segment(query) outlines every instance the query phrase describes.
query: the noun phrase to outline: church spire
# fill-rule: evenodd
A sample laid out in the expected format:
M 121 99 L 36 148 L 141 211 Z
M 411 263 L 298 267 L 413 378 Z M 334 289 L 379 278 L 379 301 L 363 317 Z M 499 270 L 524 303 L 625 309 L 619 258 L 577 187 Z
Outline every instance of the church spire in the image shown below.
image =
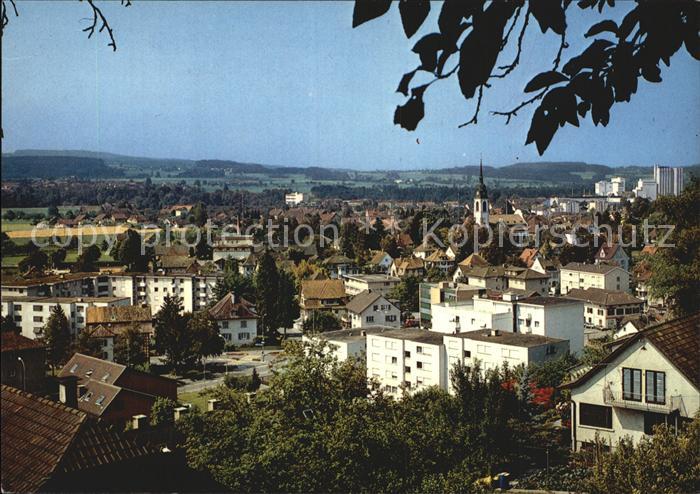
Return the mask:
M 483 160 L 481 156 L 480 157 L 480 176 L 479 178 L 480 184 L 483 184 Z

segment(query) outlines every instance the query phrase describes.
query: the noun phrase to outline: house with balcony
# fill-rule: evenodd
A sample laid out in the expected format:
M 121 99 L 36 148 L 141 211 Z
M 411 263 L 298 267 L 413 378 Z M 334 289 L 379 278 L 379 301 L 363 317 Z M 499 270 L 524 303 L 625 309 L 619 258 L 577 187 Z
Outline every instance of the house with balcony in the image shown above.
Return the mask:
M 600 289 L 595 287 L 586 289 L 571 289 L 565 298 L 584 302 L 584 321 L 587 326 L 608 329 L 618 329 L 625 318 L 638 316 L 643 312 L 644 301 L 633 296 L 626 292 Z
M 560 386 L 571 391 L 572 449 L 578 450 L 600 438 L 613 448 L 621 438 L 628 436 L 636 441 L 653 432 L 654 426 L 664 424 L 676 427 L 693 419 L 700 408 L 700 360 L 697 355 L 700 344 L 700 312 L 696 314 L 650 326 L 622 340 L 608 356 L 568 383 Z

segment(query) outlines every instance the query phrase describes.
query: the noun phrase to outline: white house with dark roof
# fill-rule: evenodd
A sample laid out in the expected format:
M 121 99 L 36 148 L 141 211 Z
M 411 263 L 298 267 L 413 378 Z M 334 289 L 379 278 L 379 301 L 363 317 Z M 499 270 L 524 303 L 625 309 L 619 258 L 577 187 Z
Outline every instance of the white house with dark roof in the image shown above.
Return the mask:
M 376 326 L 395 327 L 399 328 L 401 324 L 400 315 L 400 309 L 388 300 L 381 292 L 369 291 L 363 291 L 351 299 L 346 305 L 347 315 L 347 320 L 351 328 L 364 328 Z
M 692 419 L 700 408 L 700 360 L 697 355 L 700 344 L 700 312 L 687 317 L 669 321 L 646 328 L 626 338 L 604 359 L 570 382 L 561 387 L 571 391 L 572 449 L 578 450 L 600 438 L 614 448 L 619 439 L 627 436 L 636 441 L 653 432 L 653 426 L 663 423 L 677 426 Z
M 328 346 L 327 351 L 331 353 L 338 361 L 343 361 L 349 358 L 361 358 L 366 354 L 367 342 L 367 335 L 380 333 L 395 328 L 377 327 L 360 329 L 344 329 L 314 334 L 305 334 L 301 337 L 303 342 L 317 342 L 322 341 L 326 342 Z
M 226 343 L 237 345 L 247 345 L 252 344 L 257 336 L 257 327 L 258 317 L 254 305 L 242 297 L 237 296 L 232 293 L 228 293 L 209 310 L 209 314 L 217 321 L 219 331 Z
M 630 261 L 629 257 L 622 247 L 618 244 L 607 244 L 602 245 L 595 256 L 595 263 L 598 264 L 605 263 L 619 266 L 626 271 L 629 271 L 630 265 Z
M 617 329 L 624 318 L 634 315 L 638 315 L 642 313 L 644 305 L 644 301 L 633 296 L 626 292 L 600 289 L 596 288 L 589 288 L 585 290 L 581 289 L 572 289 L 567 293 L 566 298 L 583 301 L 584 307 L 584 320 L 586 325 L 600 328 L 611 329 Z
M 560 269 L 561 294 L 566 295 L 571 289 L 579 289 L 598 288 L 608 290 L 629 291 L 629 272 L 618 266 L 609 264 L 598 264 L 594 265 L 581 263 L 570 263 Z

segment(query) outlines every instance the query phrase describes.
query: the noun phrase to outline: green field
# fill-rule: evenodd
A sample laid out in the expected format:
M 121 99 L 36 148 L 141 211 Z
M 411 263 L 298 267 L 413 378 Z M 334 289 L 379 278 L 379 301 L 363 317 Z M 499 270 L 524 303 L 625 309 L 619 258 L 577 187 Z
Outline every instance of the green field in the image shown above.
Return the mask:
M 207 401 L 212 398 L 212 390 L 206 390 L 199 392 L 194 392 L 178 394 L 178 401 L 180 402 L 192 404 L 198 408 L 202 411 L 206 411 L 207 405 Z

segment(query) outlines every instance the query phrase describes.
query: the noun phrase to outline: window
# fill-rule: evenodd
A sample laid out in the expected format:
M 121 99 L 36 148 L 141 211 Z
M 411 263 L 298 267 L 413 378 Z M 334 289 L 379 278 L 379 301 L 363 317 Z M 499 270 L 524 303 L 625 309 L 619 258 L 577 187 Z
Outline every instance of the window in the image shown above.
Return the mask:
M 650 412 L 644 412 L 644 432 L 649 435 L 653 434 L 655 426 L 667 423 L 667 417 L 665 414 Z
M 548 345 L 546 349 L 546 355 L 552 355 L 556 353 L 556 346 L 552 345 Z
M 222 321 L 221 324 L 221 328 L 224 329 L 228 329 L 229 327 L 229 322 L 227 321 Z
M 373 305 L 373 311 L 375 311 L 375 313 L 378 309 L 378 305 Z
M 77 309 L 76 307 L 77 312 L 84 312 L 84 306 L 77 306 Z
M 41 305 L 34 305 L 33 307 L 33 311 L 36 311 L 41 312 L 43 310 L 43 306 Z
M 247 323 L 249 322 L 245 320 L 241 320 L 243 321 L 240 321 L 240 327 L 243 328 L 247 328 Z
M 238 338 L 240 340 L 246 340 L 250 339 L 250 333 L 246 332 L 242 332 L 244 333 L 239 333 Z
M 540 325 L 540 321 L 535 321 L 534 324 L 535 327 L 539 327 Z
M 396 315 L 388 315 L 385 317 L 385 321 L 388 322 L 395 322 L 396 320 Z
M 231 341 L 231 334 L 229 333 L 223 333 L 222 335 L 225 341 Z
M 637 369 L 623 368 L 623 381 L 622 385 L 623 389 L 623 400 L 641 401 L 642 392 L 641 389 L 641 370 Z
M 33 322 L 43 322 L 43 317 L 41 316 L 34 316 L 33 318 Z
M 396 364 L 397 362 L 397 357 L 391 357 L 391 362 L 392 364 Z
M 154 292 L 156 292 L 160 289 L 156 286 L 153 288 Z
M 366 316 L 366 322 L 374 322 L 374 316 Z
M 406 373 L 411 373 L 411 367 L 409 366 L 405 366 L 404 371 Z
M 13 307 L 14 311 L 21 311 L 21 305 L 14 305 Z
M 580 403 L 579 408 L 579 424 L 581 425 L 601 428 L 612 429 L 612 407 L 603 406 L 583 403 Z
M 471 352 L 467 350 L 465 350 L 464 353 L 464 358 L 470 358 L 471 356 Z
M 417 346 L 416 348 L 416 352 L 420 354 L 421 353 L 423 353 L 423 349 L 422 346 Z
M 657 371 L 646 371 L 645 379 L 646 381 L 646 403 L 665 404 L 665 373 Z
M 421 362 L 416 362 L 416 366 L 418 369 L 422 369 L 423 367 L 423 363 Z
M 405 358 L 410 358 L 411 356 L 411 352 L 409 351 L 405 351 L 404 354 Z

